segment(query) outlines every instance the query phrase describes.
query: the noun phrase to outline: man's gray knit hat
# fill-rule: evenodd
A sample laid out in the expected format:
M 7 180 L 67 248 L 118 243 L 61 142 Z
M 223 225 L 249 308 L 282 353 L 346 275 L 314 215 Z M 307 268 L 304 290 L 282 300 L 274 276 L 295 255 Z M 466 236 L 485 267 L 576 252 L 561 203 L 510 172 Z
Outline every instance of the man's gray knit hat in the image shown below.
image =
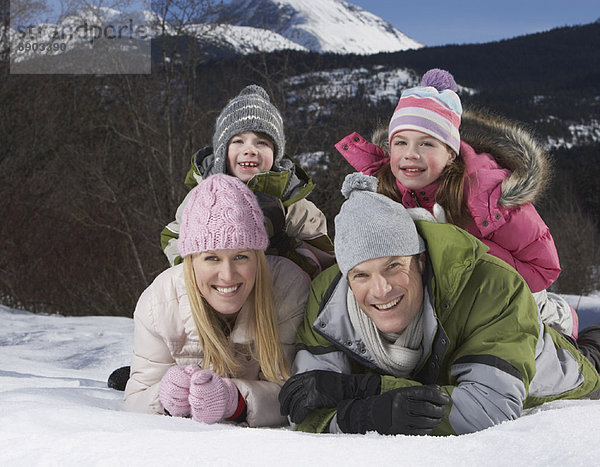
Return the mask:
M 362 262 L 371 259 L 389 256 L 411 256 L 426 251 L 425 242 L 419 234 L 413 221 L 404 206 L 381 194 L 376 193 L 378 182 L 377 178 L 359 173 L 353 173 L 346 176 L 341 191 L 346 199 L 335 219 L 335 238 L 334 243 L 335 253 L 340 270 L 344 276 L 353 268 Z
M 257 85 L 251 85 L 246 87 L 224 107 L 216 121 L 215 132 L 213 138 L 213 147 L 215 158 L 214 173 L 225 173 L 227 153 L 229 142 L 234 135 L 249 131 L 264 133 L 272 139 L 275 145 L 273 166 L 278 169 L 285 150 L 285 138 L 281 114 L 271 102 L 269 96 L 263 88 Z

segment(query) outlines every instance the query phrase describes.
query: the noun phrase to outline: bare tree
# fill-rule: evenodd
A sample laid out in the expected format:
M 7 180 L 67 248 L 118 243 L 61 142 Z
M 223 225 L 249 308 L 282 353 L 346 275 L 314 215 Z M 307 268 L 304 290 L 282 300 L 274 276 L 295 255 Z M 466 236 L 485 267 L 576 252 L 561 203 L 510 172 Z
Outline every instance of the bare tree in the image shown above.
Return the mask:
M 553 290 L 560 293 L 577 294 L 586 294 L 597 290 L 599 277 L 598 264 L 600 264 L 600 239 L 598 227 L 593 218 L 592 213 L 585 213 L 581 207 L 575 190 L 569 185 L 560 190 L 548 204 L 545 210 L 545 218 L 552 234 L 558 251 L 562 270 L 561 274 L 557 280 L 552 286 Z
M 192 153 L 210 142 L 215 118 L 226 97 L 234 92 L 226 88 L 229 80 L 197 75 L 198 56 L 181 54 L 178 60 L 170 60 L 171 55 L 164 55 L 150 75 L 72 76 L 8 75 L 8 65 L 2 68 L 4 76 L 0 83 L 0 142 L 0 219 L 0 234 L 4 240 L 0 244 L 0 301 L 32 311 L 49 311 L 70 314 L 103 314 L 130 315 L 141 292 L 156 275 L 168 265 L 160 248 L 159 233 L 170 220 L 185 193 L 183 181 Z

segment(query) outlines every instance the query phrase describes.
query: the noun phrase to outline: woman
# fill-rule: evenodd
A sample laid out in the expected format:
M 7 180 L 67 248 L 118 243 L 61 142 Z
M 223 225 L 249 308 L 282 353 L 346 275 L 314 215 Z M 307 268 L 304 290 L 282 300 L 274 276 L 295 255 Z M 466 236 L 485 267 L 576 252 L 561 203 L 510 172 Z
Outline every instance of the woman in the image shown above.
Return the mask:
M 135 310 L 134 347 L 130 377 L 125 390 L 125 410 L 190 417 L 197 421 L 211 423 L 227 420 L 254 426 L 283 425 L 286 420 L 279 413 L 277 398 L 281 385 L 289 376 L 289 365 L 293 358 L 296 329 L 301 322 L 310 284 L 309 276 L 287 258 L 265 256 L 268 240 L 262 212 L 254 195 L 240 179 L 219 173 L 204 180 L 193 190 L 183 213 L 178 247 L 184 262 L 161 273 L 141 296 Z

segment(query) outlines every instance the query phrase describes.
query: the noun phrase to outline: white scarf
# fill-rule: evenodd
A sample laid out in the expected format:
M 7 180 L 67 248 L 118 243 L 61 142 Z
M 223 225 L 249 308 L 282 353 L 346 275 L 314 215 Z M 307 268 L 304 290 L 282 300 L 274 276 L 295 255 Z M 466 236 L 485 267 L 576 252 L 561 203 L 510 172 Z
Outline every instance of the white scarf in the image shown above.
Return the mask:
M 351 289 L 348 287 L 347 300 L 347 306 L 350 319 L 352 324 L 362 337 L 367 348 L 376 360 L 378 366 L 382 369 L 397 377 L 408 377 L 417 365 L 423 352 L 422 343 L 424 334 L 423 319 L 423 305 L 418 313 L 401 334 L 389 334 L 381 333 L 365 313 L 361 310 Z

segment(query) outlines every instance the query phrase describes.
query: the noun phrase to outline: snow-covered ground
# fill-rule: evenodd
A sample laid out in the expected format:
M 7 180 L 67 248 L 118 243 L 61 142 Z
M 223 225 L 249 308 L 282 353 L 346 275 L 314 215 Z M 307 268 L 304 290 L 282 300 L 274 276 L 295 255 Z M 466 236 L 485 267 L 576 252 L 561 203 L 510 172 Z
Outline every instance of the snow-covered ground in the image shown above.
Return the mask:
M 222 424 L 209 426 L 185 419 L 121 412 L 122 393 L 106 387 L 106 379 L 112 370 L 129 362 L 134 322 L 129 318 L 106 317 L 68 317 L 37 315 L 0 306 L 0 462 L 2 466 L 181 466 L 196 465 L 225 466 L 336 466 L 348 461 L 355 465 L 383 465 L 540 466 L 598 465 L 600 454 L 598 431 L 600 423 L 600 401 L 558 401 L 530 411 L 519 419 L 473 434 L 447 438 L 369 435 L 314 435 L 292 432 L 285 428 L 269 429 L 251 429 Z M 582 306 L 580 311 L 586 323 L 600 322 L 600 297 L 571 298 Z

